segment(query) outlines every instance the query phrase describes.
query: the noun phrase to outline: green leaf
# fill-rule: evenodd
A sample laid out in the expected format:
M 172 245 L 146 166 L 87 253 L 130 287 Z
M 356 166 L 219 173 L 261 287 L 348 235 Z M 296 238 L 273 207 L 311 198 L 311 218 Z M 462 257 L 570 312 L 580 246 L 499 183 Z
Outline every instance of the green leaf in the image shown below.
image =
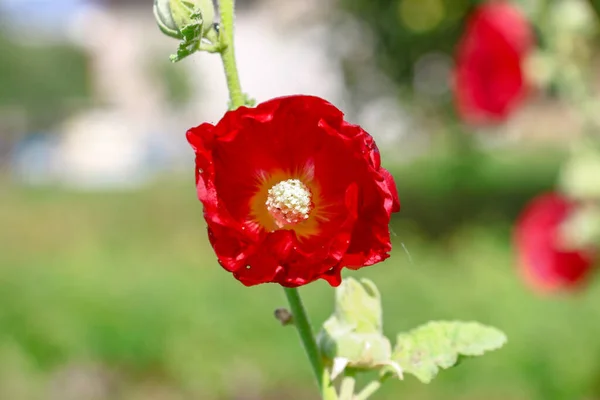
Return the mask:
M 396 344 L 391 358 L 399 364 L 405 373 L 410 373 L 425 383 L 429 383 L 437 374 L 440 368 L 446 369 L 456 365 L 460 358 L 478 356 L 482 355 L 486 352 L 498 349 L 506 343 L 506 335 L 496 328 L 485 326 L 476 322 L 464 322 L 434 321 L 419 327 L 407 333 L 402 333 L 398 335 Z

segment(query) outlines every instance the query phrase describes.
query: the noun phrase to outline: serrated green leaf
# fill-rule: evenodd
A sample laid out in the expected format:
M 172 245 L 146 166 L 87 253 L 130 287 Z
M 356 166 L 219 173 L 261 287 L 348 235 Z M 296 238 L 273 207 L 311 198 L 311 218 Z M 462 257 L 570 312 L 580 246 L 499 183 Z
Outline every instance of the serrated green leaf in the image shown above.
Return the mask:
M 410 373 L 424 383 L 428 383 L 436 376 L 440 369 L 446 369 L 456 365 L 462 356 L 470 357 L 483 355 L 485 352 L 495 350 L 503 346 L 507 340 L 505 334 L 496 328 L 485 326 L 476 322 L 464 322 L 437 321 L 430 322 L 407 333 L 402 333 L 398 335 L 396 344 L 391 358 L 399 364 L 405 373 Z

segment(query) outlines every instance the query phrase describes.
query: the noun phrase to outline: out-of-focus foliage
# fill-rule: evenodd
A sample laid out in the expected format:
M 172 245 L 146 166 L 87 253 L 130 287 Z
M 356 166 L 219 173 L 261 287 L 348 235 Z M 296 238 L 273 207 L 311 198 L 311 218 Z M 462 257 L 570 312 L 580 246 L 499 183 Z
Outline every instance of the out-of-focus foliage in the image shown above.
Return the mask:
M 71 46 L 61 45 L 38 45 L 32 44 L 26 45 L 8 40 L 0 33 L 0 53 L 2 57 L 0 64 L 0 109 L 16 107 L 26 110 L 29 129 L 47 128 L 56 122 L 72 108 L 79 106 L 82 100 L 86 99 L 89 91 L 84 55 Z
M 420 81 L 426 80 L 436 73 L 435 69 L 451 67 L 456 43 L 463 32 L 466 19 L 478 4 L 484 0 L 341 0 L 341 7 L 359 19 L 371 31 L 373 49 L 366 49 L 374 57 L 375 65 L 399 86 L 403 94 L 413 95 L 419 91 L 417 87 Z M 360 66 L 359 56 L 347 60 L 346 72 L 348 84 L 356 86 L 356 82 L 353 77 Z M 545 1 L 525 0 L 515 0 L 511 2 L 521 6 L 525 12 L 533 8 L 539 10 Z M 587 0 L 596 17 L 600 16 L 600 0 Z M 447 105 L 450 98 L 449 95 L 435 97 L 436 101 Z M 560 4 L 562 0 L 547 0 L 549 7 Z M 544 47 L 545 41 L 544 37 L 539 37 L 540 45 Z M 373 62 L 370 58 L 361 62 Z M 538 13 L 534 17 L 544 17 Z M 537 20 L 531 23 L 536 26 Z M 441 83 L 448 84 L 447 80 Z
M 92 398 L 80 392 L 67 397 L 68 389 L 101 388 L 97 399 L 308 399 L 315 396 L 312 378 L 293 329 L 281 328 L 270 311 L 285 304 L 280 288 L 271 284 L 245 289 L 221 270 L 207 240 L 200 206 L 188 175 L 184 185 L 172 177 L 136 192 L 75 193 L 56 188 L 22 188 L 1 180 L 0 205 L 0 399 L 22 400 Z M 450 370 L 425 387 L 412 376 L 382 387 L 379 399 L 450 400 L 540 400 L 595 399 L 600 397 L 599 331 L 598 281 L 590 282 L 589 290 L 567 298 L 539 298 L 526 287 L 517 274 L 510 235 L 514 221 L 529 199 L 554 187 L 564 153 L 546 150 L 533 152 L 525 147 L 487 151 L 470 147 L 461 131 L 453 149 L 442 154 L 432 151 L 414 163 L 390 169 L 397 181 L 403 209 L 392 221 L 393 257 L 378 266 L 348 275 L 371 278 L 385 295 L 382 306 L 387 316 L 384 333 L 390 336 L 433 319 L 477 320 L 504 330 L 510 341 L 504 350 Z M 378 66 L 410 101 L 406 104 L 420 113 L 429 111 L 422 100 L 434 103 L 433 118 L 443 117 L 452 97 L 446 78 L 466 18 L 480 0 L 342 0 L 338 3 L 370 30 L 373 47 L 354 46 L 342 61 L 351 90 L 368 80 L 363 65 Z M 10 42 L 0 36 L 0 109 L 24 108 L 29 129 L 48 128 L 88 97 L 84 56 L 72 48 Z M 171 105 L 183 105 L 193 94 L 181 69 L 168 65 L 166 60 L 152 71 L 166 88 Z M 302 288 L 315 327 L 331 314 L 331 288 L 322 282 Z M 449 135 L 455 133 L 449 124 L 441 124 Z M 253 2 L 240 0 L 240 10 Z M 357 99 L 369 101 L 359 89 Z M 549 47 L 541 37 L 540 48 Z M 600 0 L 588 0 L 599 7 Z
M 475 0 L 341 0 L 342 6 L 365 23 L 374 36 L 373 51 L 377 64 L 392 80 L 401 85 L 403 89 L 411 93 L 415 74 L 415 66 L 419 61 L 423 61 L 422 57 L 432 52 L 445 54 L 450 56 L 461 33 L 464 21 L 470 9 L 480 2 Z
M 265 285 L 244 289 L 219 267 L 200 224 L 202 214 L 188 176 L 181 185 L 170 178 L 142 191 L 127 193 L 76 193 L 55 189 L 29 189 L 13 187 L 0 193 L 1 244 L 0 267 L 0 398 L 15 400 L 90 398 L 65 396 L 65 389 L 102 388 L 100 399 L 274 399 L 307 400 L 315 397 L 309 366 L 302 362 L 303 351 L 292 328 L 279 326 L 271 311 L 286 303 L 279 286 Z M 504 329 L 510 341 L 505 349 L 447 371 L 426 387 L 407 374 L 405 381 L 386 384 L 377 399 L 462 400 L 553 400 L 597 398 L 600 366 L 593 355 L 600 351 L 596 284 L 580 296 L 565 300 L 541 299 L 526 289 L 514 272 L 508 234 L 514 213 L 543 185 L 551 185 L 559 163 L 539 154 L 528 158 L 496 153 L 478 168 L 460 160 L 429 158 L 418 164 L 391 169 L 402 189 L 404 209 L 392 222 L 394 253 L 384 264 L 348 275 L 371 278 L 386 295 L 382 305 L 387 318 L 384 329 L 389 336 L 434 319 L 477 320 Z M 316 327 L 332 312 L 331 288 L 322 282 L 301 289 Z M 463 165 L 481 185 L 453 190 L 456 180 L 448 182 L 452 166 Z M 446 232 L 436 240 L 421 233 L 429 230 Z
M 174 68 L 172 62 L 171 62 L 166 58 L 152 64 L 151 67 L 151 71 L 156 78 L 164 84 L 166 94 L 169 104 L 176 106 L 183 106 L 191 99 L 193 87 L 191 83 L 189 74 L 181 68 Z

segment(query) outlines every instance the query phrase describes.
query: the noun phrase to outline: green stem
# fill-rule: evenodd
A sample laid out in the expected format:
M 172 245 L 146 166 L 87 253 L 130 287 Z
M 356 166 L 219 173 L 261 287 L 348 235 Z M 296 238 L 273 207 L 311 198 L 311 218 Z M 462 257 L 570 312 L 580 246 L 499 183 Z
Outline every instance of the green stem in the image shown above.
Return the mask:
M 383 384 L 391 375 L 390 373 L 386 373 L 377 380 L 372 381 L 368 385 L 363 388 L 363 390 L 354 397 L 354 400 L 366 400 L 376 392 L 380 389 Z
M 367 399 L 378 390 L 382 386 L 382 382 L 378 380 L 379 381 L 373 381 L 366 386 L 361 392 L 356 395 L 354 399 L 357 400 L 365 400 Z
M 289 303 L 293 317 L 293 321 L 302 342 L 304 348 L 307 355 L 321 391 L 323 400 L 337 400 L 337 395 L 335 389 L 331 383 L 329 373 L 324 367 L 310 323 L 308 319 L 306 311 L 303 305 L 299 294 L 297 288 L 284 288 L 285 293 Z
M 323 367 L 319 384 L 322 400 L 338 400 L 338 396 L 336 390 L 331 381 L 329 371 Z
M 354 395 L 355 381 L 354 374 L 348 373 L 344 377 L 341 384 L 340 391 L 339 400 L 354 400 Z
M 234 18 L 235 0 L 219 0 L 219 9 L 221 20 L 221 42 L 223 46 L 221 53 L 222 62 L 225 72 L 228 89 L 230 97 L 230 107 L 233 111 L 245 103 L 237 68 L 234 47 Z
M 295 324 L 320 388 L 323 400 L 337 400 L 337 393 L 331 383 L 328 371 L 324 367 L 312 330 L 298 292 L 296 288 L 284 288 L 291 309 Z M 237 68 L 234 49 L 234 20 L 235 0 L 219 0 L 219 9 L 221 20 L 221 39 L 222 48 L 220 52 L 225 73 L 230 99 L 230 109 L 234 110 L 245 104 L 245 99 L 242 91 Z

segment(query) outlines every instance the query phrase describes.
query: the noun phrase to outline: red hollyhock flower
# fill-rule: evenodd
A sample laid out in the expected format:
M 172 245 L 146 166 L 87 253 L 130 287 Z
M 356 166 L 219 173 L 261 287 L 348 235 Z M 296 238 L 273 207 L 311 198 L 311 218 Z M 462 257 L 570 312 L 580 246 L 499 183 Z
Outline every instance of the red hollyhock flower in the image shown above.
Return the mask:
M 562 248 L 560 236 L 560 227 L 574 208 L 575 204 L 555 192 L 536 197 L 525 209 L 516 224 L 515 239 L 521 270 L 527 282 L 536 289 L 543 291 L 551 291 L 574 288 L 583 283 L 591 271 L 594 261 L 591 254 L 583 250 L 578 251 Z
M 457 111 L 464 121 L 476 124 L 481 123 L 498 122 L 505 119 L 521 101 L 526 91 L 526 84 L 522 67 L 522 61 L 533 44 L 533 33 L 529 23 L 519 11 L 519 10 L 506 1 L 494 0 L 479 6 L 468 20 L 466 30 L 457 47 L 454 88 Z
M 322 277 L 336 287 L 341 281 L 340 272 L 343 266 L 355 269 L 374 264 L 386 259 L 391 248 L 389 229 L 390 214 L 399 210 L 400 206 L 393 178 L 380 164 L 379 152 L 371 136 L 359 127 L 344 121 L 342 112 L 326 101 L 316 97 L 298 95 L 270 100 L 253 108 L 244 107 L 228 112 L 215 126 L 205 123 L 187 132 L 187 137 L 196 154 L 196 179 L 198 196 L 204 206 L 204 215 L 208 225 L 209 239 L 221 265 L 246 286 L 269 282 L 276 282 L 289 287 L 300 286 Z

